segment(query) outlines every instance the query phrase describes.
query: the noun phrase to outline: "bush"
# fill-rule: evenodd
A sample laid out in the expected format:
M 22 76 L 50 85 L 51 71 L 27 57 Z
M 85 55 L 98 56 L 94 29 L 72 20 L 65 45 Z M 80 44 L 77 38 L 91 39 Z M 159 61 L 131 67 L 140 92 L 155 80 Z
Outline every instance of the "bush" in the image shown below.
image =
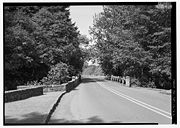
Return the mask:
M 154 81 L 150 81 L 147 85 L 147 87 L 152 88 L 156 88 Z
M 47 77 L 44 77 L 41 81 L 42 83 L 46 85 L 55 84 L 61 84 L 66 82 L 70 80 L 71 78 L 69 76 L 68 68 L 67 64 L 63 63 L 59 63 L 51 67 L 51 69 L 48 73 Z
M 34 81 L 28 81 L 26 85 L 27 86 L 36 86 L 41 85 L 41 82 L 39 82 L 36 80 Z
M 111 78 L 111 76 L 110 75 L 106 75 L 105 79 L 110 80 Z
M 140 86 L 143 87 L 148 87 L 149 81 L 147 77 L 143 76 L 140 78 L 139 79 L 139 80 L 141 84 Z
M 135 78 L 131 78 L 131 86 L 141 86 L 141 84 L 139 80 Z

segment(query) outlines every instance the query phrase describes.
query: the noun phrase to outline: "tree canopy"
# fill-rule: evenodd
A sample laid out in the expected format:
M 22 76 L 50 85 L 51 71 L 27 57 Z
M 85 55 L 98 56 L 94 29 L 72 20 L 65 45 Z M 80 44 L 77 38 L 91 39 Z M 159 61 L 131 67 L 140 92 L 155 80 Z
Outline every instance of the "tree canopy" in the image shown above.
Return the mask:
M 15 89 L 17 85 L 24 84 L 29 81 L 35 81 L 33 80 L 41 81 L 43 78 L 48 76 L 48 72 L 51 74 L 55 69 L 66 68 L 68 69 L 63 71 L 64 72 L 67 71 L 66 75 L 69 76 L 75 75 L 82 71 L 84 60 L 83 53 L 79 46 L 83 41 L 80 36 L 78 29 L 75 25 L 71 20 L 69 16 L 70 14 L 68 6 L 12 6 L 4 6 L 4 14 L 5 16 L 4 21 L 5 26 L 4 30 L 5 34 L 4 42 L 5 64 L 5 86 L 7 90 L 11 89 Z M 57 68 L 55 66 L 56 64 Z
M 161 3 L 157 5 L 115 5 L 103 6 L 103 12 L 95 16 L 93 25 L 90 29 L 94 39 L 96 43 L 95 47 L 97 48 L 99 53 L 98 56 L 102 69 L 106 75 L 111 75 L 125 76 L 128 75 L 134 77 L 140 80 L 142 86 L 154 83 L 156 87 L 170 88 L 171 74 L 171 5 L 168 3 Z

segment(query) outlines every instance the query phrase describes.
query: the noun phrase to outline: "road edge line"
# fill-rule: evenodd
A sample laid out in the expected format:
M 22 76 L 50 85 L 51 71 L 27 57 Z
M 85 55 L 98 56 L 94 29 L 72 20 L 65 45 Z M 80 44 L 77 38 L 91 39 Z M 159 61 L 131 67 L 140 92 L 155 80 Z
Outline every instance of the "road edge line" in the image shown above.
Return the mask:
M 131 97 L 122 93 L 117 91 L 117 90 L 110 88 L 112 90 L 128 98 L 140 103 L 144 105 L 157 110 L 163 113 L 165 113 L 170 116 L 171 116 L 171 113 L 167 112 L 163 110 L 153 106 L 141 101 Z
M 126 99 L 130 101 L 136 103 L 134 104 L 138 104 L 138 105 L 150 110 L 161 115 L 166 117 L 170 119 L 171 119 L 173 118 L 166 115 L 165 114 L 158 111 L 147 106 L 143 105 L 143 104 L 136 101 L 127 97 L 120 94 L 112 90 L 107 88 L 108 87 L 104 87 L 97 82 L 100 86 L 113 93 Z

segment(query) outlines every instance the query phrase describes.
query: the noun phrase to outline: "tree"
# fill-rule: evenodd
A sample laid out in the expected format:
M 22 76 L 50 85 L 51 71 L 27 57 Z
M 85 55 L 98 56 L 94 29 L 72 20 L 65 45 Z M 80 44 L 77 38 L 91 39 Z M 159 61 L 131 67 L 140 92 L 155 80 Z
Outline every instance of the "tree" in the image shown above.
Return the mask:
M 36 48 L 35 50 L 36 44 L 36 43 L 33 36 L 32 37 L 32 32 L 34 31 L 36 26 L 35 25 L 30 18 L 30 17 L 26 16 L 20 7 L 5 7 L 5 84 L 8 90 L 9 89 L 15 89 L 18 83 L 19 84 L 23 84 L 24 82 L 25 81 L 36 78 L 35 68 L 39 67 L 38 63 L 39 57 L 38 59 Z M 27 69 L 32 69 L 30 70 Z
M 135 6 L 131 5 L 111 6 L 104 6 L 104 11 L 98 15 L 95 16 L 94 21 L 93 27 L 91 27 L 91 33 L 93 37 L 96 42 L 96 47 L 99 51 L 100 55 L 99 57 L 103 71 L 107 74 L 120 75 L 129 75 L 138 78 L 145 86 L 151 81 L 155 81 L 159 80 L 160 84 L 164 80 L 160 80 L 159 78 L 163 79 L 169 76 L 168 81 L 170 81 L 170 67 L 171 63 L 170 59 L 171 55 L 171 36 L 170 38 L 171 33 L 170 29 L 171 23 L 171 4 L 162 3 L 158 5 L 143 5 Z M 157 88 L 158 86 L 157 81 L 155 83 Z M 157 79 L 152 79 L 155 77 Z
M 75 75 L 81 71 L 83 66 L 83 54 L 79 46 L 82 41 L 78 40 L 80 35 L 74 23 L 72 23 L 69 17 L 69 13 L 68 6 L 25 6 L 27 7 L 19 6 L 5 6 L 5 42 L 4 40 L 5 47 L 5 85 L 7 90 L 16 89 L 16 86 L 20 84 L 24 84 L 28 81 L 32 81 L 36 80 L 40 82 L 43 77 L 47 76 L 49 71 L 53 70 L 55 65 L 58 67 L 58 64 L 62 64 L 62 63 L 67 65 L 68 72 L 70 76 Z

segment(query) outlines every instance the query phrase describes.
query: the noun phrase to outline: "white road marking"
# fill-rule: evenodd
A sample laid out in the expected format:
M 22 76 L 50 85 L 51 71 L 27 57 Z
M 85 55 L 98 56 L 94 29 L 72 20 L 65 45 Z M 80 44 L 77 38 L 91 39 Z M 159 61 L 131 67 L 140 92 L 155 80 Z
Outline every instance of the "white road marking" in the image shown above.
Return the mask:
M 111 88 L 108 89 L 110 89 L 117 92 L 118 93 L 119 93 L 124 96 L 138 102 L 142 104 L 157 110 L 167 114 L 171 116 L 171 113 L 165 111 L 156 107 L 150 105 L 141 101 L 135 99 L 126 95 L 115 90 Z
M 118 92 L 111 88 L 103 86 L 103 84 L 99 82 L 97 82 L 100 86 L 115 94 L 124 98 L 130 101 L 143 107 L 148 109 L 161 115 L 170 119 L 172 119 L 172 117 L 170 116 L 167 116 L 169 115 L 171 115 L 171 114 L 165 111 L 150 105 L 141 101 L 135 99 L 119 92 Z M 167 115 L 166 116 L 164 113 L 169 114 Z

